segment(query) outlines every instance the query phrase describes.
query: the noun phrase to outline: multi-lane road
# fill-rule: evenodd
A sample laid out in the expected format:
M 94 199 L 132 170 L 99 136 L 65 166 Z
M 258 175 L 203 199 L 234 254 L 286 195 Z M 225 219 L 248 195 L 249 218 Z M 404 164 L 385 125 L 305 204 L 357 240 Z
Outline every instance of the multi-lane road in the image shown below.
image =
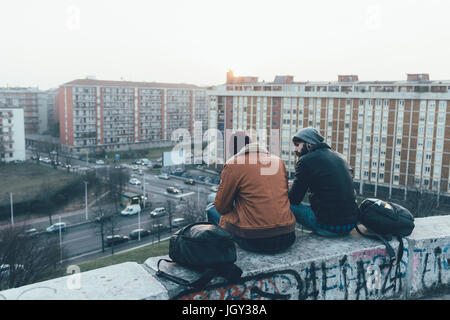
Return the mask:
M 112 230 L 111 223 L 104 223 L 103 234 L 104 238 L 113 233 L 128 236 L 132 230 L 140 228 L 150 230 L 152 234 L 139 240 L 131 240 L 114 246 L 115 252 L 132 248 L 168 237 L 171 233 L 169 229 L 170 224 L 168 215 L 155 218 L 150 217 L 150 203 L 152 209 L 166 205 L 166 200 L 172 200 L 175 206 L 171 219 L 183 217 L 186 200 L 192 199 L 203 207 L 207 204 L 207 197 L 211 192 L 211 185 L 197 183 L 193 185 L 185 184 L 183 179 L 171 176 L 169 180 L 161 179 L 154 175 L 147 173 L 142 176 L 135 176 L 143 183 L 139 186 L 127 184 L 127 190 L 143 194 L 143 184 L 145 178 L 145 191 L 149 196 L 149 204 L 139 215 L 125 216 L 118 215 L 114 217 L 114 230 Z M 48 226 L 48 220 L 28 224 L 28 228 L 36 228 L 41 232 L 40 236 L 49 237 L 54 237 L 59 241 L 60 239 L 63 250 L 63 260 L 68 260 L 98 252 L 102 252 L 102 243 L 101 224 L 95 221 L 94 208 L 89 208 L 89 220 L 84 220 L 84 210 L 71 214 L 62 214 L 61 222 L 67 222 L 67 228 L 65 232 L 61 232 L 61 238 L 58 232 L 47 234 L 44 228 Z M 167 187 L 174 187 L 181 190 L 183 194 L 177 195 L 167 193 Z M 155 229 L 154 225 L 160 224 L 167 228 L 162 230 Z M 111 252 L 111 248 L 104 245 L 105 252 Z M 131 175 L 132 166 L 126 166 Z M 59 221 L 58 217 L 54 217 L 54 223 Z M 172 232 L 177 229 L 173 228 Z

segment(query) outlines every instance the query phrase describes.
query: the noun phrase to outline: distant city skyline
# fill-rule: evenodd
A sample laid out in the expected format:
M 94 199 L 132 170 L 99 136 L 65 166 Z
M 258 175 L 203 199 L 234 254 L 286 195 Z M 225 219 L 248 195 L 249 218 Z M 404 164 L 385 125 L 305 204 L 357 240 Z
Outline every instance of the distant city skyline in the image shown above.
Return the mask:
M 224 84 L 226 72 L 231 69 L 236 76 L 256 76 L 261 81 L 271 82 L 276 75 L 293 75 L 295 81 L 335 81 L 338 74 L 356 74 L 361 81 L 392 80 L 405 80 L 407 73 L 429 73 L 431 80 L 450 80 L 450 48 L 449 39 L 450 21 L 446 16 L 450 9 L 450 3 L 443 0 L 359 1 L 355 0 L 337 1 L 320 0 L 312 3 L 289 0 L 271 1 L 244 1 L 230 0 L 225 2 L 201 0 L 143 1 L 134 0 L 128 1 L 44 0 L 40 1 L 19 0 L 0 3 L 0 27 L 3 31 L 0 54 L 0 87 L 29 86 L 47 90 L 73 80 L 94 76 L 98 79 L 175 83 L 186 83 L 202 86 Z

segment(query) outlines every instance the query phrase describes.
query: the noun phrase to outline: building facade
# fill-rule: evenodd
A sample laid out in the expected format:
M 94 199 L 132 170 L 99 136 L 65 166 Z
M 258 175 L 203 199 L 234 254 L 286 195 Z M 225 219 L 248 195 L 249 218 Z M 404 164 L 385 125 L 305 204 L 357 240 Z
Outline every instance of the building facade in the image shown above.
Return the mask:
M 25 130 L 25 134 L 42 134 L 48 130 L 49 120 L 49 110 L 53 110 L 54 96 L 50 91 L 43 91 L 36 88 L 29 88 L 19 87 L 17 88 L 0 88 L 0 101 L 8 105 L 16 106 L 22 108 L 24 112 Z
M 148 146 L 153 143 L 166 142 L 172 144 L 173 132 L 177 129 L 186 129 L 191 132 L 196 120 L 200 122 L 205 131 L 208 123 L 206 89 L 192 85 L 118 81 L 106 81 L 91 79 L 74 80 L 59 87 L 58 110 L 60 125 L 60 139 L 62 144 L 76 152 L 84 152 L 89 149 L 102 148 L 106 150 L 126 150 L 130 147 Z
M 449 170 L 450 156 L 450 81 L 430 81 L 428 74 L 413 74 L 407 76 L 406 81 L 381 81 L 369 82 L 359 81 L 356 75 L 341 75 L 336 82 L 293 82 L 292 76 L 277 76 L 273 82 L 250 82 L 236 83 L 229 81 L 209 92 L 210 127 L 224 131 L 240 129 L 257 131 L 260 141 L 285 161 L 289 175 L 293 176 L 296 160 L 291 140 L 293 135 L 301 128 L 311 126 L 318 129 L 332 148 L 344 155 L 353 169 L 355 182 L 359 182 L 359 190 L 362 194 L 364 186 L 369 184 L 376 194 L 382 187 L 391 194 L 400 191 L 406 197 L 407 190 L 414 189 L 428 190 L 443 194 L 450 194 Z
M 24 116 L 24 111 L 22 108 L 5 104 L 0 102 L 0 162 L 9 162 L 17 160 L 24 161 L 25 159 L 25 139 Z

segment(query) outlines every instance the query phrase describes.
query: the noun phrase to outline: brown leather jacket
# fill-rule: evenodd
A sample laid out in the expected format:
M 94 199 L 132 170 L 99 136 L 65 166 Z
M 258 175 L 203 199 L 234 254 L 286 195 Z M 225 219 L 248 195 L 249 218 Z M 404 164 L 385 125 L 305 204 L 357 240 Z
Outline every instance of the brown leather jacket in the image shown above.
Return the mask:
M 288 196 L 288 184 L 286 171 L 284 163 L 280 158 L 267 152 L 268 151 L 254 143 L 246 146 L 237 154 L 226 162 L 221 177 L 221 182 L 213 204 L 221 215 L 220 226 L 239 237 L 248 239 L 267 238 L 289 233 L 295 231 L 295 218 L 291 212 Z

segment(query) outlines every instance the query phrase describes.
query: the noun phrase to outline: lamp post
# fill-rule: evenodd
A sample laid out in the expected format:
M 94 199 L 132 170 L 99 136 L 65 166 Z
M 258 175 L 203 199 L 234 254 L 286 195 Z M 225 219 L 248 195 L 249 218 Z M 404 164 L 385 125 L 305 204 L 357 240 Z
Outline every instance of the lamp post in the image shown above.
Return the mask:
M 10 198 L 11 214 L 11 225 L 14 225 L 13 207 L 13 195 L 11 191 L 10 193 Z
M 87 221 L 88 219 L 88 203 L 87 186 L 88 182 L 86 181 L 84 181 L 85 187 L 85 217 Z

